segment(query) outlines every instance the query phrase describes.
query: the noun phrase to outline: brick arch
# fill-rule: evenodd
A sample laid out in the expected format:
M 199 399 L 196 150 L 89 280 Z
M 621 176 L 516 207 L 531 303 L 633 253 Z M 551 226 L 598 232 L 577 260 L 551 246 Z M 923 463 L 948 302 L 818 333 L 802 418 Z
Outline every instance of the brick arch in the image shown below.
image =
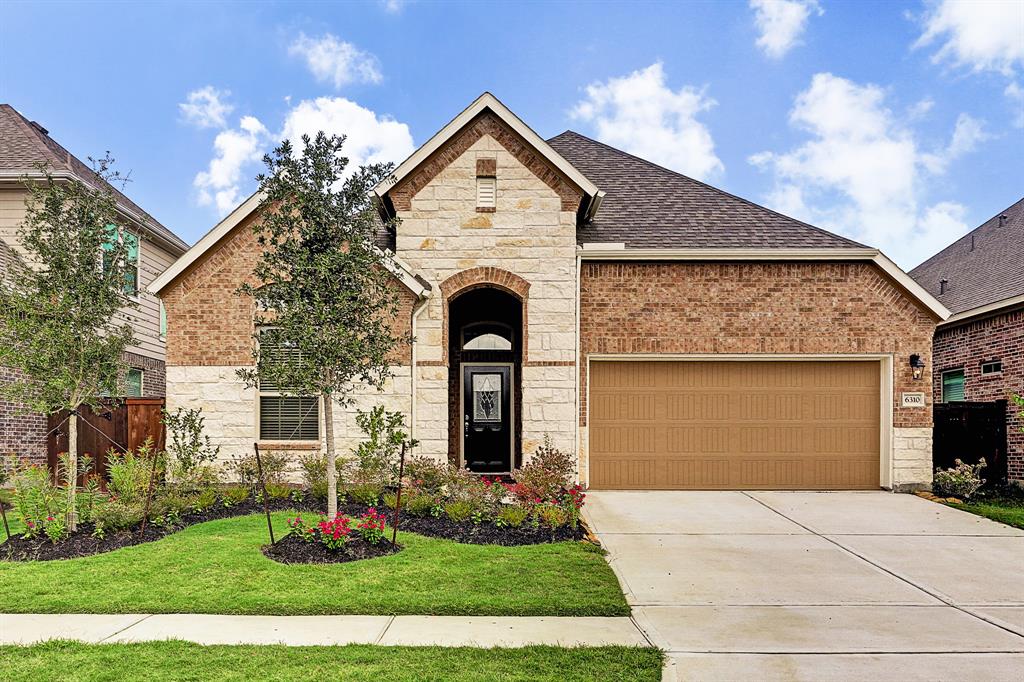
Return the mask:
M 528 296 L 530 284 L 527 280 L 509 271 L 499 268 L 487 266 L 473 268 L 453 274 L 440 283 L 443 309 L 442 330 L 442 347 L 445 367 L 449 364 L 449 302 L 459 295 L 474 288 L 491 287 L 502 290 L 518 298 L 522 306 L 521 352 L 523 364 L 528 360 Z

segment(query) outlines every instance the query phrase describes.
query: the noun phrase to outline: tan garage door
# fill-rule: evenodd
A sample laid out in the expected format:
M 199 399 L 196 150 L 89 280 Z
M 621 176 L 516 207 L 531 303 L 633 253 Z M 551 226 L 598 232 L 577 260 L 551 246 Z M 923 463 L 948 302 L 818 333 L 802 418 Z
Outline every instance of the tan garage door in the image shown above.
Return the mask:
M 875 489 L 879 488 L 880 368 L 878 361 L 592 361 L 590 374 L 589 407 L 590 487 L 597 489 Z

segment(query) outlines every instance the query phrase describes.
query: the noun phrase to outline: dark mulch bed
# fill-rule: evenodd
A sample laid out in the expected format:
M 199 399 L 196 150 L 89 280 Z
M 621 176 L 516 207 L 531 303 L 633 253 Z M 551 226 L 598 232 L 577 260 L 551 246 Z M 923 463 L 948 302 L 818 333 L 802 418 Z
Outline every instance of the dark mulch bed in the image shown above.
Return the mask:
M 525 524 L 519 527 L 499 527 L 490 522 L 474 523 L 454 523 L 446 517 L 416 517 L 403 513 L 400 518 L 400 530 L 432 537 L 446 539 L 468 544 L 489 544 L 505 546 L 519 546 L 554 542 L 584 540 L 587 532 L 581 523 L 575 530 L 567 526 L 556 529 L 537 527 Z M 388 510 L 389 522 L 393 520 L 393 510 Z
M 399 552 L 402 547 L 387 540 L 375 545 L 366 542 L 360 538 L 352 538 L 339 550 L 333 551 L 318 542 L 306 542 L 291 533 L 272 545 L 262 546 L 262 553 L 270 559 L 286 564 L 317 564 L 342 563 L 390 555 Z
M 183 514 L 180 523 L 170 526 L 156 526 L 151 523 L 147 524 L 144 534 L 138 528 L 109 534 L 101 539 L 92 535 L 94 528 L 93 524 L 80 524 L 78 531 L 56 545 L 45 537 L 25 538 L 17 534 L 6 542 L 0 544 L 0 560 L 15 561 L 41 561 L 78 558 L 107 552 L 126 547 L 154 541 L 192 525 L 214 520 L 263 513 L 263 505 L 251 499 L 228 508 L 219 504 L 208 510 Z M 320 506 L 314 501 L 295 502 L 291 500 L 275 500 L 270 502 L 271 511 L 300 510 L 313 510 Z

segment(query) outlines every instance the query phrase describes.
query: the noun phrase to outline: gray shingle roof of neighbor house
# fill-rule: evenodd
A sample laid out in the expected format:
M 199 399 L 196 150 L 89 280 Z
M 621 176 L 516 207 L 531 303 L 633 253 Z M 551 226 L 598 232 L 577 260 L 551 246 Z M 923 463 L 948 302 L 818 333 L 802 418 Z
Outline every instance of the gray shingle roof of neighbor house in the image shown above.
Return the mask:
M 31 177 L 40 175 L 38 164 L 45 164 L 53 174 L 67 174 L 87 183 L 94 183 L 97 178 L 92 169 L 49 136 L 48 131 L 40 125 L 27 119 L 9 104 L 0 104 L 0 175 L 15 179 L 26 175 Z M 104 181 L 104 185 L 113 192 L 121 208 L 138 220 L 144 228 L 180 254 L 188 250 L 188 244 L 150 215 L 115 187 Z
M 683 248 L 864 249 L 864 245 L 781 214 L 572 131 L 567 131 L 546 141 L 552 148 L 606 193 L 593 222 L 579 226 L 578 243 L 608 242 L 625 244 L 627 248 Z
M 1024 295 L 1024 197 L 910 271 L 911 277 L 955 314 Z M 941 280 L 946 280 L 944 291 Z

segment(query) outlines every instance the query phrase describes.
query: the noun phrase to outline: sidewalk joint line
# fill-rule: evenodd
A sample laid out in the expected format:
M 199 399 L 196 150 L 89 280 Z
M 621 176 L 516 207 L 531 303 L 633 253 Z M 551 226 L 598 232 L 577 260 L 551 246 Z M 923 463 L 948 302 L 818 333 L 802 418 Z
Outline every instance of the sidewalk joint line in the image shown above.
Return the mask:
M 395 615 L 391 615 L 373 644 L 379 645 L 388 631 L 395 621 L 396 617 Z
M 121 634 L 127 630 L 132 628 L 156 614 L 140 614 L 142 617 L 117 631 L 98 641 L 97 643 L 103 643 L 116 636 Z

